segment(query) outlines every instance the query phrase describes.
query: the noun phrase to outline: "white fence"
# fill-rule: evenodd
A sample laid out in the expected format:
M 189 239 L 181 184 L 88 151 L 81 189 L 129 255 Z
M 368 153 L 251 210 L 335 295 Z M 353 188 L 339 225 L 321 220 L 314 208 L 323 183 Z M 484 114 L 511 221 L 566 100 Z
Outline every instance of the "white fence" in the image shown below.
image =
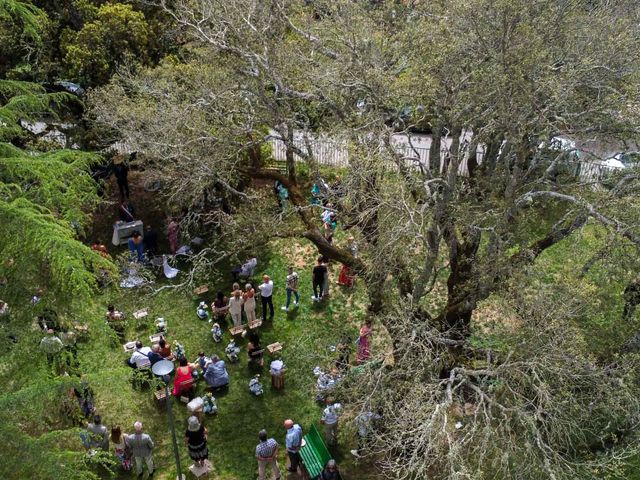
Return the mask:
M 337 140 L 328 138 L 314 138 L 297 131 L 294 134 L 294 146 L 305 153 L 310 149 L 314 159 L 318 164 L 336 167 L 347 167 L 349 163 L 349 154 L 346 141 Z M 396 134 L 391 138 L 391 143 L 395 150 L 405 158 L 409 164 L 413 165 L 417 162 L 429 169 L 430 163 L 429 157 L 432 140 L 431 135 L 416 135 Z M 273 134 L 270 140 L 273 158 L 278 161 L 286 161 L 286 143 Z M 440 172 L 444 167 L 446 154 L 452 143 L 452 137 L 446 137 L 441 140 Z M 469 153 L 468 151 L 459 167 L 459 174 L 468 175 L 468 163 Z M 484 145 L 479 145 L 476 152 L 477 161 L 481 164 L 484 153 Z M 461 144 L 471 141 L 471 132 L 464 132 L 461 136 Z M 299 155 L 294 154 L 295 161 L 303 161 Z
M 309 147 L 317 164 L 336 167 L 347 167 L 349 163 L 349 153 L 346 142 L 329 138 L 319 138 L 305 137 L 303 133 L 296 131 L 294 135 L 294 145 L 305 153 Z M 415 135 L 397 134 L 392 137 L 391 144 L 409 163 L 415 166 L 416 161 L 428 169 L 430 166 L 430 151 L 432 140 L 432 135 Z M 601 161 L 579 160 L 575 165 L 575 175 L 581 182 L 599 182 L 620 169 L 605 164 Z M 270 141 L 274 160 L 286 161 L 286 143 L 273 135 Z M 441 138 L 440 173 L 444 169 L 446 154 L 452 143 L 452 137 Z M 471 153 L 467 151 L 458 169 L 458 174 L 468 176 L 468 160 Z M 477 162 L 481 165 L 485 152 L 485 145 L 479 144 L 475 152 Z M 465 131 L 460 138 L 461 145 L 470 144 L 472 136 L 471 131 Z M 297 162 L 303 160 L 299 155 L 293 154 Z

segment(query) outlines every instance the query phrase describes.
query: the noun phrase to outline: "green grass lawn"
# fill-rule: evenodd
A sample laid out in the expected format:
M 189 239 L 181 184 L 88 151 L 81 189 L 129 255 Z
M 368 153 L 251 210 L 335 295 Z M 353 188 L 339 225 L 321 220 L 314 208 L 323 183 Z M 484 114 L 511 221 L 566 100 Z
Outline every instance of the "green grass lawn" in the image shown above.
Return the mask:
M 355 339 L 358 325 L 363 316 L 364 294 L 362 287 L 350 292 L 331 284 L 331 300 L 318 304 L 311 301 L 311 270 L 316 252 L 311 246 L 279 241 L 271 244 L 269 250 L 260 255 L 254 283 L 266 272 L 271 276 L 275 285 L 274 293 L 275 319 L 259 329 L 263 346 L 276 341 L 284 343 L 282 357 L 287 367 L 284 391 L 272 390 L 268 368 L 270 356 L 265 354 L 265 366 L 261 373 L 248 367 L 244 338 L 238 343 L 242 348 L 240 363 L 227 365 L 231 380 L 229 391 L 218 396 L 218 413 L 205 419 L 209 434 L 210 459 L 214 466 L 213 479 L 257 479 L 257 466 L 253 456 L 258 432 L 263 427 L 283 445 L 285 432 L 282 425 L 283 419 L 292 418 L 307 430 L 313 422 L 318 425 L 322 407 L 314 401 L 315 379 L 312 370 L 315 365 L 328 366 L 335 357 L 329 347 L 347 333 Z M 148 343 L 148 336 L 154 332 L 154 319 L 162 315 L 168 322 L 168 342 L 180 342 L 185 348 L 189 360 L 195 360 L 199 350 L 225 358 L 224 349 L 230 338 L 227 330 L 220 344 L 212 340 L 209 323 L 199 320 L 195 313 L 198 302 L 204 298 L 209 304 L 218 289 L 229 292 L 232 284 L 230 275 L 227 282 L 210 289 L 202 298 L 174 290 L 164 290 L 153 297 L 136 290 L 104 295 L 95 305 L 95 317 L 91 322 L 93 332 L 90 341 L 80 345 L 79 358 L 82 372 L 94 372 L 87 375 L 96 393 L 96 406 L 106 425 L 121 424 L 125 432 L 131 432 L 133 421 L 140 420 L 156 443 L 155 457 L 159 478 L 175 479 L 174 457 L 165 409 L 155 404 L 151 389 L 139 390 L 133 388 L 130 380 L 133 372 L 122 363 L 127 357 L 115 335 L 101 318 L 107 303 L 111 302 L 128 314 L 127 340 L 139 338 Z M 293 262 L 300 276 L 301 304 L 287 314 L 279 308 L 284 305 L 286 266 Z M 345 473 L 352 472 L 349 478 L 367 478 L 363 468 L 353 464 L 348 451 L 354 439 L 345 434 L 334 454 Z M 183 471 L 191 464 L 183 438 L 188 415 L 185 404 L 173 401 Z M 265 392 L 262 397 L 255 397 L 248 391 L 248 382 L 255 373 L 260 373 Z M 149 308 L 150 316 L 140 321 L 134 320 L 131 313 L 139 308 Z M 331 283 L 335 282 L 340 265 L 333 265 Z M 280 448 L 280 467 L 285 467 L 285 450 Z M 200 381 L 197 388 L 198 394 L 204 393 L 205 383 Z M 121 473 L 118 478 L 130 478 L 133 474 Z

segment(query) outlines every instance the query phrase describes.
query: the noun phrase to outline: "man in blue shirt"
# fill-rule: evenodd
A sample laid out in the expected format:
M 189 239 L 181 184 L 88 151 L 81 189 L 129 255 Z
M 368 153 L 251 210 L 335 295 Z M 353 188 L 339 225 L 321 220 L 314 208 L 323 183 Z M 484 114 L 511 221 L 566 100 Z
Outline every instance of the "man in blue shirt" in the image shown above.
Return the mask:
M 299 425 L 294 423 L 290 418 L 284 421 L 284 426 L 287 431 L 285 440 L 287 452 L 289 457 L 290 465 L 287 470 L 290 472 L 297 472 L 300 461 L 300 456 L 299 451 L 301 447 L 303 435 L 302 429 Z

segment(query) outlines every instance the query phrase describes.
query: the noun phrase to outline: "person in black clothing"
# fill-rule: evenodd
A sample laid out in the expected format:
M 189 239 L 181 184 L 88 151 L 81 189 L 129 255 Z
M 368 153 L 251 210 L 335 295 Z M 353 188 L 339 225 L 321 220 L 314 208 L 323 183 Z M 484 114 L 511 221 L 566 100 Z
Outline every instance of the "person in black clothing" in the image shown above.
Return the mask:
M 117 183 L 120 193 L 120 197 L 123 201 L 129 198 L 129 194 L 128 175 L 129 168 L 121 157 L 119 157 L 114 160 L 114 172 L 116 177 Z
M 153 229 L 152 225 L 147 225 L 144 235 L 144 239 L 145 250 L 147 253 L 149 258 L 152 258 L 158 251 L 158 233 Z
M 314 294 L 312 297 L 312 301 L 318 301 L 322 299 L 323 293 L 323 288 L 325 276 L 327 272 L 327 267 L 323 263 L 323 258 L 321 255 L 317 260 L 317 265 L 313 269 L 312 278 L 313 290 Z
M 320 475 L 320 480 L 342 480 L 336 464 L 335 460 L 330 459 L 327 463 Z
M 260 344 L 260 338 L 256 332 L 250 331 L 247 336 L 248 338 L 247 350 L 248 352 L 249 361 L 254 364 L 262 367 L 264 365 L 263 354 L 263 350 Z

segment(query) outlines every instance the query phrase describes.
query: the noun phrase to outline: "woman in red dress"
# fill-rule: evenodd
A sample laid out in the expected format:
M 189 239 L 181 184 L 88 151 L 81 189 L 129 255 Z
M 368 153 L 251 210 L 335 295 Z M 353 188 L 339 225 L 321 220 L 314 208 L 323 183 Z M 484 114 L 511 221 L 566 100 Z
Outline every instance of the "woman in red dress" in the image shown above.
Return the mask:
M 174 379 L 174 384 L 172 392 L 174 396 L 180 396 L 184 392 L 189 391 L 193 385 L 193 378 L 192 373 L 196 368 L 195 364 L 190 364 L 185 357 L 180 357 L 179 361 L 180 365 L 177 369 Z
M 355 280 L 355 272 L 346 265 L 342 264 L 337 283 L 342 286 L 345 286 L 350 288 L 353 287 Z M 354 257 L 357 257 L 357 246 L 355 242 L 355 238 L 351 235 L 348 239 L 348 248 Z

